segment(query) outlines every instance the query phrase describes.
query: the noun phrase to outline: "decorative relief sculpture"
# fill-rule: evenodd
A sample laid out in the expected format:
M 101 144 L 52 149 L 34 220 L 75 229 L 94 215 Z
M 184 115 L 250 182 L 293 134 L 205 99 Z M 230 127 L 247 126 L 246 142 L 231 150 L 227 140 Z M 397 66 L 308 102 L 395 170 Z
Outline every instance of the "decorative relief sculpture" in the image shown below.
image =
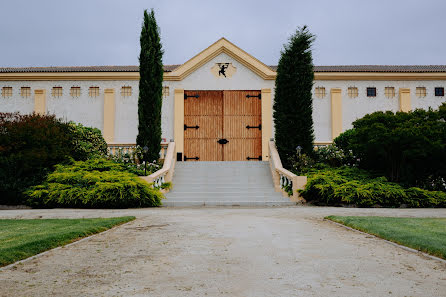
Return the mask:
M 212 74 L 217 77 L 220 78 L 231 78 L 232 76 L 236 71 L 236 67 L 233 66 L 232 63 L 216 63 L 211 69 Z

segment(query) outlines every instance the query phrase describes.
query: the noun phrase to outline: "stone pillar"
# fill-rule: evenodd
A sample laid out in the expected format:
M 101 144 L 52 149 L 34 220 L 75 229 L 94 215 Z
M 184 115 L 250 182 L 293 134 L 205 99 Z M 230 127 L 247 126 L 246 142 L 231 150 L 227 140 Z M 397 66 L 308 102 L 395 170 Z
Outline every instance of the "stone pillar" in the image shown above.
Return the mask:
M 35 113 L 43 115 L 46 114 L 46 90 L 42 89 L 37 89 L 33 92 L 35 93 L 34 98 L 34 111 Z
M 174 139 L 176 148 L 177 156 L 177 161 L 183 161 L 184 143 L 184 89 L 175 89 L 174 92 Z
M 331 98 L 331 121 L 332 139 L 334 139 L 342 133 L 342 100 L 341 89 L 339 88 L 332 88 L 330 92 Z
M 104 138 L 107 143 L 111 143 L 114 142 L 115 126 L 115 90 L 113 89 L 105 89 L 104 94 L 104 99 L 103 118 L 104 122 L 103 129 Z
M 261 119 L 262 131 L 261 129 L 262 135 L 262 161 L 269 161 L 269 142 L 272 136 L 272 102 L 271 89 L 261 89 Z
M 410 88 L 400 88 L 399 91 L 399 111 L 406 112 L 411 111 L 411 103 Z

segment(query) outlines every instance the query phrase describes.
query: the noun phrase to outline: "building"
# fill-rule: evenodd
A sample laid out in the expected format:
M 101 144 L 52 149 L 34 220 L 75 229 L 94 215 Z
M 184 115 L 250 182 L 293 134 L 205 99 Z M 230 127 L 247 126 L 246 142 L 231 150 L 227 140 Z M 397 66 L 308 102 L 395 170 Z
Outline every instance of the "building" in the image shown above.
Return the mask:
M 257 159 L 268 160 L 268 142 L 275 132 L 272 117 L 272 104 L 274 96 L 275 66 L 267 66 L 226 39 L 222 38 L 183 64 L 165 66 L 163 93 L 162 122 L 162 137 L 166 140 L 175 140 L 178 160 L 236 160 Z M 54 114 L 58 117 L 101 129 L 108 144 L 125 143 L 135 143 L 137 132 L 137 111 L 139 71 L 137 66 L 93 66 L 82 67 L 0 68 L 0 112 L 43 113 Z M 444 90 L 446 83 L 446 65 L 413 66 L 315 66 L 313 115 L 316 144 L 328 144 L 343 131 L 352 127 L 353 120 L 375 111 L 407 111 L 417 108 L 436 108 L 445 101 Z

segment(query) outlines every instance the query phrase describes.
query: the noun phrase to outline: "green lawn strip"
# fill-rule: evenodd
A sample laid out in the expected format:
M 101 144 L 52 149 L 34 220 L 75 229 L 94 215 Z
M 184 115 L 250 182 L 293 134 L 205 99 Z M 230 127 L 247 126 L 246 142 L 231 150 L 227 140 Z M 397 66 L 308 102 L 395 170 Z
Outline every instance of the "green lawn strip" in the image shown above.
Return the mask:
M 128 222 L 136 218 L 128 215 L 127 217 L 104 218 L 78 219 L 19 219 L 0 219 L 0 266 L 4 266 L 29 257 L 47 250 L 70 243 L 84 237 L 107 230 L 114 226 Z
M 403 218 L 387 217 L 365 216 L 328 216 L 327 219 L 343 224 L 350 227 L 379 237 L 414 249 L 422 251 L 441 258 L 446 259 L 446 218 Z

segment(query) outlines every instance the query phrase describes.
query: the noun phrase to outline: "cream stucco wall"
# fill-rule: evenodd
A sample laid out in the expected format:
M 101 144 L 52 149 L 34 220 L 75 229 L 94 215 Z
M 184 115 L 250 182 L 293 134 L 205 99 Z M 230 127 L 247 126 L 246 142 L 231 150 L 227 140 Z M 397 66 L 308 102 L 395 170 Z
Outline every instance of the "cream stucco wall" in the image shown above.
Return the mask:
M 34 92 L 41 89 L 45 90 L 46 104 L 46 111 L 64 119 L 82 123 L 87 126 L 97 127 L 103 131 L 104 119 L 104 89 L 115 89 L 115 115 L 114 142 L 125 143 L 134 143 L 136 139 L 138 123 L 138 80 L 111 80 L 109 81 L 0 81 L 0 87 L 7 86 L 14 88 L 12 97 L 6 98 L 0 97 L 0 112 L 12 112 L 31 113 L 34 109 Z M 441 80 L 401 81 L 375 81 L 315 80 L 314 87 L 325 87 L 326 93 L 324 98 L 313 98 L 313 115 L 315 138 L 317 142 L 328 142 L 332 140 L 332 128 L 331 124 L 332 116 L 330 90 L 336 88 L 341 88 L 342 131 L 351 128 L 353 121 L 369 113 L 380 110 L 384 111 L 389 110 L 394 112 L 399 110 L 399 88 L 408 88 L 410 92 L 410 100 L 412 109 L 419 108 L 436 108 L 446 101 L 446 97 L 434 97 L 434 87 L 446 87 L 446 82 Z M 163 98 L 162 117 L 162 137 L 168 141 L 174 138 L 174 89 L 197 90 L 252 90 L 271 89 L 271 96 L 274 100 L 274 80 L 265 80 L 225 53 L 221 53 L 181 81 L 164 81 L 164 85 L 169 87 L 169 96 Z M 211 67 L 220 62 L 230 62 L 238 69 L 231 79 L 216 78 L 211 72 Z M 59 98 L 53 98 L 51 92 L 53 86 L 63 86 L 63 96 Z M 91 86 L 98 86 L 100 90 L 100 96 L 93 98 L 89 97 L 87 89 Z M 72 98 L 69 91 L 72 86 L 81 86 L 81 95 L 77 98 Z M 358 88 L 359 97 L 355 98 L 348 98 L 347 90 L 350 86 Z M 132 93 L 131 97 L 122 97 L 121 92 L 121 86 L 132 86 Z M 21 86 L 31 87 L 31 96 L 23 99 L 20 95 Z M 385 98 L 384 87 L 395 87 L 395 98 Z M 366 87 L 377 87 L 377 97 L 366 97 Z M 427 96 L 423 98 L 416 97 L 416 87 L 426 87 Z

